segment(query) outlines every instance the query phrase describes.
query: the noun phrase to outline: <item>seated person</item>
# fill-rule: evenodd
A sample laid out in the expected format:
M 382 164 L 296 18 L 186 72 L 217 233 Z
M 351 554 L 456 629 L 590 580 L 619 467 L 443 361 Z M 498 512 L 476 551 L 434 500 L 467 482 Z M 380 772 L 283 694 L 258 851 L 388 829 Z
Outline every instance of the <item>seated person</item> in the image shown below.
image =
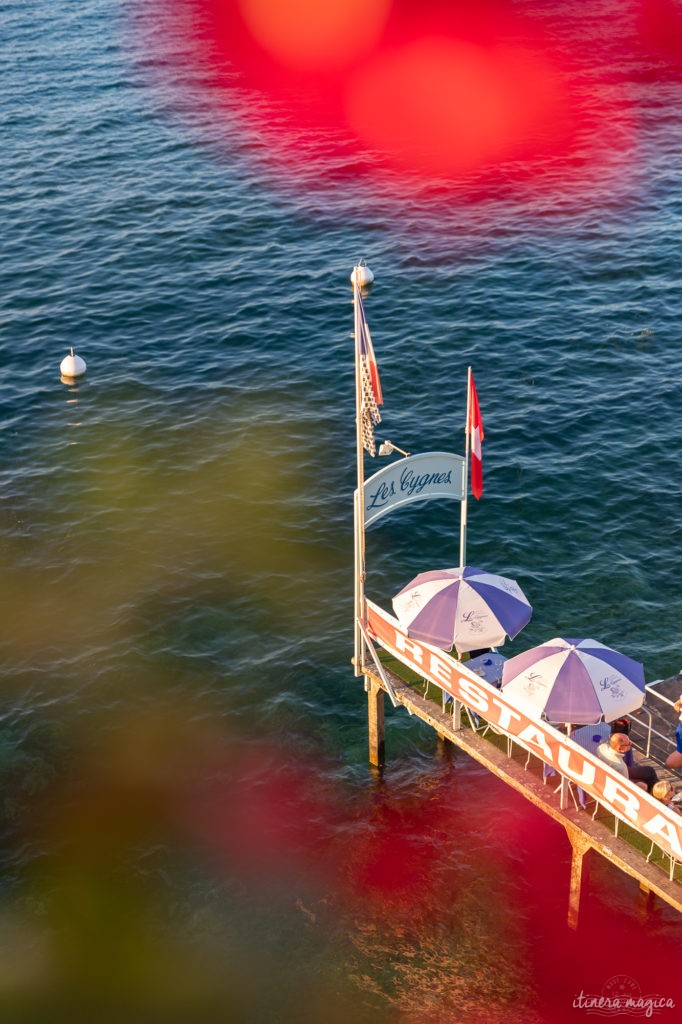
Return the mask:
M 678 813 L 682 813 L 682 809 L 678 806 L 671 805 L 671 801 L 675 798 L 675 790 L 671 783 L 667 781 L 662 780 L 655 783 L 652 790 L 652 795 L 667 806 L 669 806 Z
M 611 724 L 611 732 L 612 734 L 617 732 L 629 735 L 631 726 L 629 719 L 624 717 L 614 720 Z M 625 762 L 628 767 L 632 767 L 634 764 L 634 760 L 632 748 L 625 752 Z
M 657 776 L 654 767 L 636 765 L 628 766 L 625 760 L 625 756 L 632 746 L 630 738 L 626 733 L 617 732 L 610 735 L 609 742 L 603 741 L 597 748 L 597 755 L 606 763 L 610 765 L 613 769 L 632 781 L 637 785 L 651 793 L 654 785 L 657 781 Z
M 676 750 L 669 755 L 665 763 L 667 768 L 678 769 L 682 768 L 682 697 L 674 703 L 674 707 L 680 718 L 675 734 Z

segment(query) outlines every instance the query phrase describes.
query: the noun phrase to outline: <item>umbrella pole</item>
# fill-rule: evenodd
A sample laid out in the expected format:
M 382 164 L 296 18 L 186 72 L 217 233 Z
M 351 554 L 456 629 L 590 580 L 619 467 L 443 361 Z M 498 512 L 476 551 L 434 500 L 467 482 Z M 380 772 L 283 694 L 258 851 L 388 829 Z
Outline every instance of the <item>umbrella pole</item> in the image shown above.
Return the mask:
M 562 775 L 561 777 L 560 792 L 560 809 L 565 810 L 569 805 L 569 783 L 566 776 Z M 566 735 L 570 737 L 572 728 L 570 723 L 566 723 Z
M 464 483 L 464 491 L 462 500 L 460 504 L 460 566 L 464 567 L 466 564 L 466 551 L 468 504 L 469 474 L 470 440 L 469 424 L 470 416 L 471 372 L 471 366 L 469 366 L 467 380 L 467 404 L 465 426 L 465 450 Z

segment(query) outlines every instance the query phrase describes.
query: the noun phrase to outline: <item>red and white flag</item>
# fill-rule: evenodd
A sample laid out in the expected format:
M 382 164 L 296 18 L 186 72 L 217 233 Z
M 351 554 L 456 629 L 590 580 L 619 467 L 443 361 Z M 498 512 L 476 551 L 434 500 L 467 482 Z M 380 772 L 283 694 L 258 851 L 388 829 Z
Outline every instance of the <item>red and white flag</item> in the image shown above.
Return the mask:
M 471 489 L 477 500 L 481 497 L 483 489 L 482 454 L 482 442 L 484 438 L 484 429 L 473 374 L 469 374 L 470 385 L 469 402 L 468 400 L 469 413 L 467 431 L 471 439 Z
M 368 325 L 365 317 L 364 306 L 359 289 L 356 285 L 356 301 L 358 305 L 358 318 L 357 357 L 360 365 L 362 409 L 361 418 L 362 443 L 365 450 L 374 458 L 376 450 L 373 427 L 382 421 L 378 406 L 383 405 L 383 399 L 377 364 Z

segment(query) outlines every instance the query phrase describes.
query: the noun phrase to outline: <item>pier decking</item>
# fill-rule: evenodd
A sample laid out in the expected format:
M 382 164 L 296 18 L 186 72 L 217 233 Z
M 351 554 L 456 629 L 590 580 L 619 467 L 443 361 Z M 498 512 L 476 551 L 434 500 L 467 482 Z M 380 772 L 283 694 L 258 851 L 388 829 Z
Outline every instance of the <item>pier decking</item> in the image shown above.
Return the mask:
M 556 787 L 556 778 L 544 779 L 541 761 L 500 733 L 486 729 L 487 723 L 483 722 L 481 731 L 470 726 L 476 723 L 456 701 L 454 714 L 443 709 L 429 692 L 429 684 L 420 684 L 425 693 L 419 693 L 419 685 L 399 662 L 393 663 L 382 650 L 382 673 L 372 664 L 363 664 L 368 697 L 370 762 L 382 766 L 385 757 L 384 736 L 384 693 L 388 682 L 397 703 L 434 730 L 439 738 L 454 744 L 564 827 L 572 848 L 572 856 L 568 906 L 568 924 L 577 928 L 586 865 L 585 856 L 594 850 L 623 872 L 637 881 L 643 897 L 657 896 L 682 914 L 682 868 L 653 846 L 650 838 L 620 822 L 617 836 L 609 825 L 615 819 L 606 811 L 600 811 L 599 816 L 592 817 L 592 808 L 580 809 L 573 804 L 562 809 Z M 672 735 L 675 725 L 674 715 L 666 715 L 664 703 L 656 713 L 661 736 Z M 682 675 L 659 684 L 660 691 L 672 699 L 679 697 Z M 659 753 L 660 761 L 656 765 L 660 777 L 675 774 L 660 768 L 665 750 L 662 740 L 650 741 L 651 754 Z M 646 751 L 642 746 L 642 735 L 651 736 L 636 715 L 632 738 L 646 756 Z M 645 756 L 645 762 L 655 763 L 654 759 Z

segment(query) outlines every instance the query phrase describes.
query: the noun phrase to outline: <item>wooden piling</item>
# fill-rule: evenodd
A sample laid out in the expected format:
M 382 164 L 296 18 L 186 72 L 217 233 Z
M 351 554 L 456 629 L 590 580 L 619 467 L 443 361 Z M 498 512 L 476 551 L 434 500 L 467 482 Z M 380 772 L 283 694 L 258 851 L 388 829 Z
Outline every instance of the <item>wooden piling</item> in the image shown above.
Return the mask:
M 436 757 L 441 761 L 448 763 L 452 760 L 454 746 L 450 740 L 445 736 L 443 734 L 437 733 L 436 742 Z
M 368 708 L 369 754 L 370 763 L 378 767 L 383 767 L 385 763 L 384 703 L 384 691 L 380 684 L 373 678 L 366 677 Z
M 569 927 L 575 930 L 578 925 L 583 883 L 587 884 L 589 861 L 584 860 L 592 847 L 576 829 L 567 827 L 566 831 L 572 847 L 572 855 L 570 877 L 568 916 L 567 922 Z
M 646 923 L 654 905 L 655 899 L 654 893 L 644 883 L 640 882 L 639 887 L 637 907 L 637 915 L 641 923 Z

